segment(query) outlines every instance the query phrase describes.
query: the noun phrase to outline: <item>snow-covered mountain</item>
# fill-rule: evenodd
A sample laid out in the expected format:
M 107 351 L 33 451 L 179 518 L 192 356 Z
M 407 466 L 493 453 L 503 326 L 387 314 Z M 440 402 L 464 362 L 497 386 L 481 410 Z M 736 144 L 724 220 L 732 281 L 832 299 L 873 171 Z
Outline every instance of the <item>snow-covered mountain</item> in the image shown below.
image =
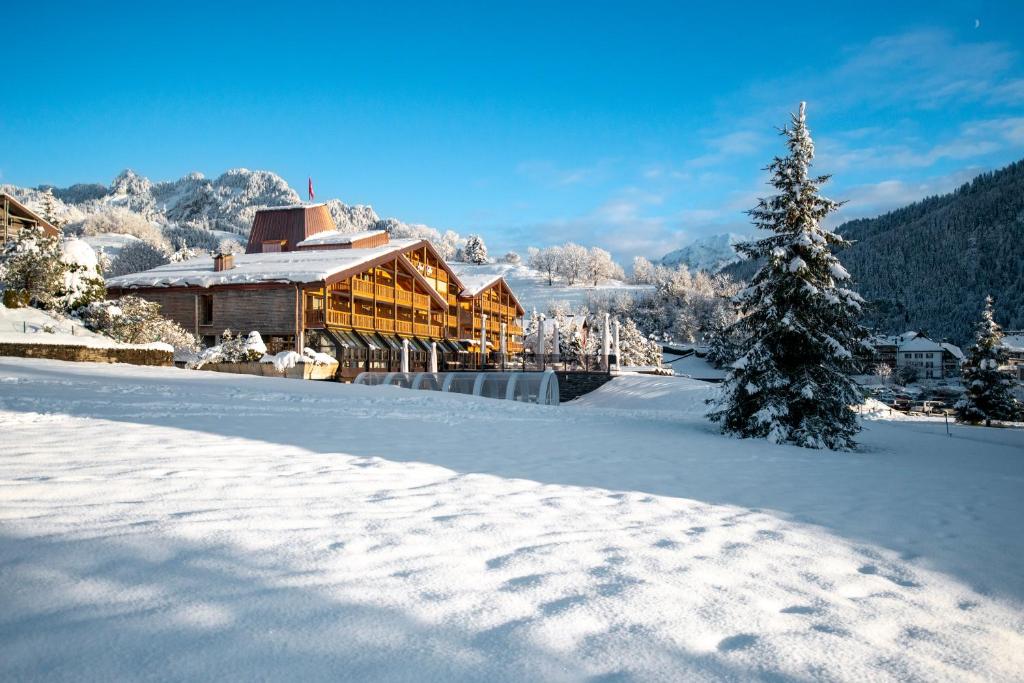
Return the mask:
M 664 255 L 660 261 L 662 265 L 673 267 L 684 264 L 691 270 L 702 270 L 714 272 L 740 259 L 733 248 L 736 243 L 748 240 L 746 236 L 733 233 L 724 233 L 696 240 L 688 245 Z
M 212 180 L 199 173 L 191 173 L 177 180 L 155 182 L 130 170 L 123 171 L 107 186 L 99 184 L 78 184 L 65 188 L 52 188 L 57 201 L 56 212 L 67 224 L 82 220 L 89 214 L 112 208 L 123 208 L 153 219 L 162 218 L 171 223 L 191 224 L 247 235 L 256 209 L 268 206 L 296 205 L 302 202 L 299 194 L 274 172 L 239 169 L 228 171 Z M 336 199 L 326 202 L 340 229 L 352 232 L 372 228 L 380 219 L 372 207 L 363 205 L 350 206 Z M 34 208 L 42 208 L 43 188 L 21 188 L 7 185 L 2 188 Z

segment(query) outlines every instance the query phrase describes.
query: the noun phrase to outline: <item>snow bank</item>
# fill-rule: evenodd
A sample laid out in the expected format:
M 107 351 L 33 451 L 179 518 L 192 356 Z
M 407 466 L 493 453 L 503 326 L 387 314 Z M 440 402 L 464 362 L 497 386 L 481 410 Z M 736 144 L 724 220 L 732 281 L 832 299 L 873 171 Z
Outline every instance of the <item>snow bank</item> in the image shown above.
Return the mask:
M 60 317 L 45 311 L 29 307 L 13 309 L 7 308 L 0 304 L 0 343 L 80 346 L 92 348 L 112 348 L 174 351 L 173 347 L 167 343 L 157 342 L 145 344 L 125 344 L 94 332 L 83 326 L 77 319 Z

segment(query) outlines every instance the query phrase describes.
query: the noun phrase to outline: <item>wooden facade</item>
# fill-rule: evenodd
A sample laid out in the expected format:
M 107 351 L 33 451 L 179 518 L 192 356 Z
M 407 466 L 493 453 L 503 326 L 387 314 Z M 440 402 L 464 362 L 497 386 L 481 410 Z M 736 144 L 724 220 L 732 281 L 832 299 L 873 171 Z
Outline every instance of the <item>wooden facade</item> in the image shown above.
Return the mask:
M 46 234 L 55 237 L 61 235 L 60 230 L 40 216 L 26 207 L 12 196 L 5 192 L 0 192 L 0 245 L 14 238 L 26 227 L 37 226 L 42 228 Z
M 107 283 L 114 295 L 134 294 L 160 304 L 164 315 L 180 323 L 210 346 L 226 328 L 238 333 L 258 330 L 272 351 L 309 346 L 311 339 L 329 339 L 340 361 L 348 342 L 362 343 L 370 347 L 400 344 L 403 337 L 413 343 L 442 342 L 447 352 L 480 353 L 479 341 L 485 318 L 491 353 L 504 346 L 508 354 L 522 351 L 522 307 L 504 280 L 499 277 L 471 291 L 427 240 L 389 240 L 387 233 L 374 232 L 348 241 L 331 239 L 324 229 L 323 208 L 310 214 L 296 209 L 258 211 L 246 254 L 237 256 L 236 263 L 251 272 L 258 259 L 301 263 L 306 253 L 315 251 L 325 263 L 334 260 L 325 253 L 337 254 L 338 269 L 313 281 L 231 282 L 231 269 L 216 271 L 212 263 L 208 269 L 215 283 L 202 286 L 183 284 L 188 278 L 169 277 L 165 286 L 154 286 L 152 277 L 168 266 L 148 271 L 140 281 L 116 277 Z M 298 244 L 317 234 L 327 238 L 322 247 Z M 208 282 L 206 261 L 197 265 L 193 275 Z M 307 235 L 303 224 L 315 231 Z

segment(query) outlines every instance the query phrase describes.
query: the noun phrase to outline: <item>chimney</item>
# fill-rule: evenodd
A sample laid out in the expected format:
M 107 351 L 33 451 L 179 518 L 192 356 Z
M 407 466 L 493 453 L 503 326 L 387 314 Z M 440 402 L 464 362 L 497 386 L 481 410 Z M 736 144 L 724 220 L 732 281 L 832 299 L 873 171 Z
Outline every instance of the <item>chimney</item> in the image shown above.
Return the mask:
M 234 255 L 231 253 L 221 253 L 214 256 L 213 262 L 214 264 L 214 271 L 226 271 L 234 268 Z

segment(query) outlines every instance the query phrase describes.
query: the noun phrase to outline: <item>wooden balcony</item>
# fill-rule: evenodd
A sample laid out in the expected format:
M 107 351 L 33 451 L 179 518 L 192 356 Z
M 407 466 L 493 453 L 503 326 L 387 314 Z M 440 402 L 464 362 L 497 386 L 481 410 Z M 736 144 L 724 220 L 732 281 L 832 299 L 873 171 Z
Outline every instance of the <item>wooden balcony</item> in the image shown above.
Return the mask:
M 413 301 L 414 296 L 412 292 L 400 289 L 397 289 L 394 293 L 395 298 L 400 305 L 411 306 Z
M 415 307 L 418 308 L 428 310 L 430 309 L 430 297 L 426 295 L 418 294 L 413 294 L 412 296 Z
M 403 334 L 413 334 L 414 323 L 406 321 L 398 320 L 395 323 L 395 328 L 396 332 Z
M 377 330 L 385 332 L 395 332 L 395 320 L 388 318 L 376 318 L 374 322 Z
M 372 282 L 353 278 L 352 288 L 355 295 L 373 299 L 374 293 L 374 286 Z
M 331 326 L 346 327 L 352 327 L 352 316 L 350 313 L 332 310 L 327 310 L 327 324 Z
M 373 322 L 374 317 L 360 314 L 355 314 L 352 316 L 353 322 L 353 326 L 358 329 L 373 330 L 374 328 Z
M 323 309 L 307 309 L 304 314 L 304 327 L 308 329 L 324 328 Z
M 413 323 L 413 331 L 416 336 L 434 337 L 438 338 L 442 336 L 441 330 L 441 326 L 437 325 L 432 325 L 417 323 Z

